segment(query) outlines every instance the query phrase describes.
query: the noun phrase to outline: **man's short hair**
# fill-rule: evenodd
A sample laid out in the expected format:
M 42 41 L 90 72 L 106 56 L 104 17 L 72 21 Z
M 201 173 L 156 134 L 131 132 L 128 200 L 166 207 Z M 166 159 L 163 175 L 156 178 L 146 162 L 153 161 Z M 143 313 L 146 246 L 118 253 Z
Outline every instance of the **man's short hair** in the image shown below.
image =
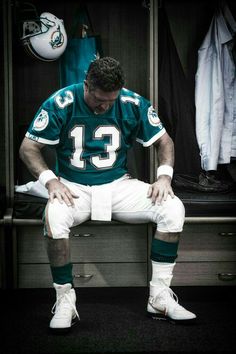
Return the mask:
M 90 90 L 93 90 L 97 88 L 101 89 L 102 91 L 109 92 L 119 90 L 123 87 L 125 82 L 124 73 L 122 68 L 119 62 L 113 58 L 109 57 L 104 57 L 99 59 L 94 60 L 90 65 L 87 73 L 86 78 Z

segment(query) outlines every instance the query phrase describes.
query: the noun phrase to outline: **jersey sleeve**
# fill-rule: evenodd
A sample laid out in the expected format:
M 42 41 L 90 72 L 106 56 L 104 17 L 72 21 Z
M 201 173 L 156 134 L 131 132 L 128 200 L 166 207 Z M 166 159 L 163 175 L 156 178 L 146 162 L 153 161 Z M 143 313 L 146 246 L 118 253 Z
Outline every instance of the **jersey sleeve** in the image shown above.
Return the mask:
M 141 99 L 141 103 L 139 109 L 140 119 L 140 123 L 138 133 L 136 139 L 137 142 L 141 143 L 144 147 L 148 147 L 150 146 L 162 136 L 166 131 L 162 123 L 159 118 L 157 113 L 153 107 L 150 103 L 150 102 L 143 99 Z
M 39 109 L 29 127 L 26 133 L 26 137 L 41 143 L 48 145 L 57 145 L 60 141 L 60 135 L 65 119 L 67 113 L 68 107 L 73 101 L 73 92 L 69 91 L 60 90 L 46 100 Z

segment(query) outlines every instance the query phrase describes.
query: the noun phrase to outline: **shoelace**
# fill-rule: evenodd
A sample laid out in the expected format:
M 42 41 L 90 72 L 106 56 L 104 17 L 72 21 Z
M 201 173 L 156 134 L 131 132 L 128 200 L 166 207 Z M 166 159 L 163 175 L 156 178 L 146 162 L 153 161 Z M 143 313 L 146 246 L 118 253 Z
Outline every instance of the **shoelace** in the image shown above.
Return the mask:
M 79 320 L 80 320 L 80 317 L 75 306 L 72 302 L 69 295 L 66 293 L 57 298 L 57 299 L 55 303 L 52 308 L 51 313 L 54 314 L 63 306 L 61 305 L 67 305 L 69 304 L 70 306 L 74 311 Z M 68 301 L 65 301 L 66 300 Z
M 167 305 L 170 305 L 170 301 L 172 305 L 176 306 L 176 305 L 180 306 L 178 303 L 178 298 L 176 294 L 174 293 L 172 289 L 168 288 L 164 288 L 156 295 L 158 296 L 152 297 L 150 301 L 151 305 L 155 304 L 156 300 L 157 302 L 159 298 L 161 300 L 163 299 L 162 294 L 163 292 L 167 292 L 168 293 L 167 297 L 168 295 L 167 301 L 160 301 L 164 306 L 165 304 L 165 314 L 167 314 L 170 306 Z
M 163 288 L 158 295 L 159 298 L 159 295 L 163 293 L 164 291 L 168 292 L 171 298 L 171 300 L 172 300 L 177 303 L 178 303 L 178 296 L 174 293 L 172 289 L 168 287 L 169 288 Z

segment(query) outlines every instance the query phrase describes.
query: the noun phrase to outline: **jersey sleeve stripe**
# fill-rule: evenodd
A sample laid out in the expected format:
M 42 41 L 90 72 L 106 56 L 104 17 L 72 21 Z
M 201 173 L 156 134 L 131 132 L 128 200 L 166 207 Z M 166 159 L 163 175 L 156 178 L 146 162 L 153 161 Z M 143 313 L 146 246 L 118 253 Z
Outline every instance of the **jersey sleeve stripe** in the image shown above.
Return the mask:
M 30 139 L 41 143 L 44 144 L 50 145 L 54 145 L 58 144 L 60 140 L 58 139 L 54 140 L 50 140 L 43 138 L 35 136 L 28 132 L 25 135 L 26 137 Z
M 136 138 L 136 141 L 143 145 L 144 147 L 148 147 L 150 146 L 156 141 L 163 135 L 167 132 L 166 131 L 165 128 L 161 128 L 163 129 L 156 134 L 149 140 L 144 142 L 144 141 L 138 138 Z

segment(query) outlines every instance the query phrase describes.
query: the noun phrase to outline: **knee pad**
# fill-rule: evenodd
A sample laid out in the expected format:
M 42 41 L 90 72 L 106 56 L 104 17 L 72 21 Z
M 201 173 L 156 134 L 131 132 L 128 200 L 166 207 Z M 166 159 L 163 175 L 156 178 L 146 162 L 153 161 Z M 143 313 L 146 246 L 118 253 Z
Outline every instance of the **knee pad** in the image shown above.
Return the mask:
M 64 238 L 69 238 L 70 228 L 72 226 L 73 222 L 72 207 L 68 207 L 65 203 L 61 203 L 56 199 L 55 198 L 52 204 L 49 200 L 48 202 L 44 213 L 44 235 L 50 237 L 57 239 Z
M 156 224 L 157 222 L 157 230 L 161 232 L 181 232 L 183 228 L 184 221 L 185 215 L 185 209 L 183 204 L 181 200 L 177 197 L 171 198 L 169 195 L 167 199 L 161 206 L 158 210 Z

